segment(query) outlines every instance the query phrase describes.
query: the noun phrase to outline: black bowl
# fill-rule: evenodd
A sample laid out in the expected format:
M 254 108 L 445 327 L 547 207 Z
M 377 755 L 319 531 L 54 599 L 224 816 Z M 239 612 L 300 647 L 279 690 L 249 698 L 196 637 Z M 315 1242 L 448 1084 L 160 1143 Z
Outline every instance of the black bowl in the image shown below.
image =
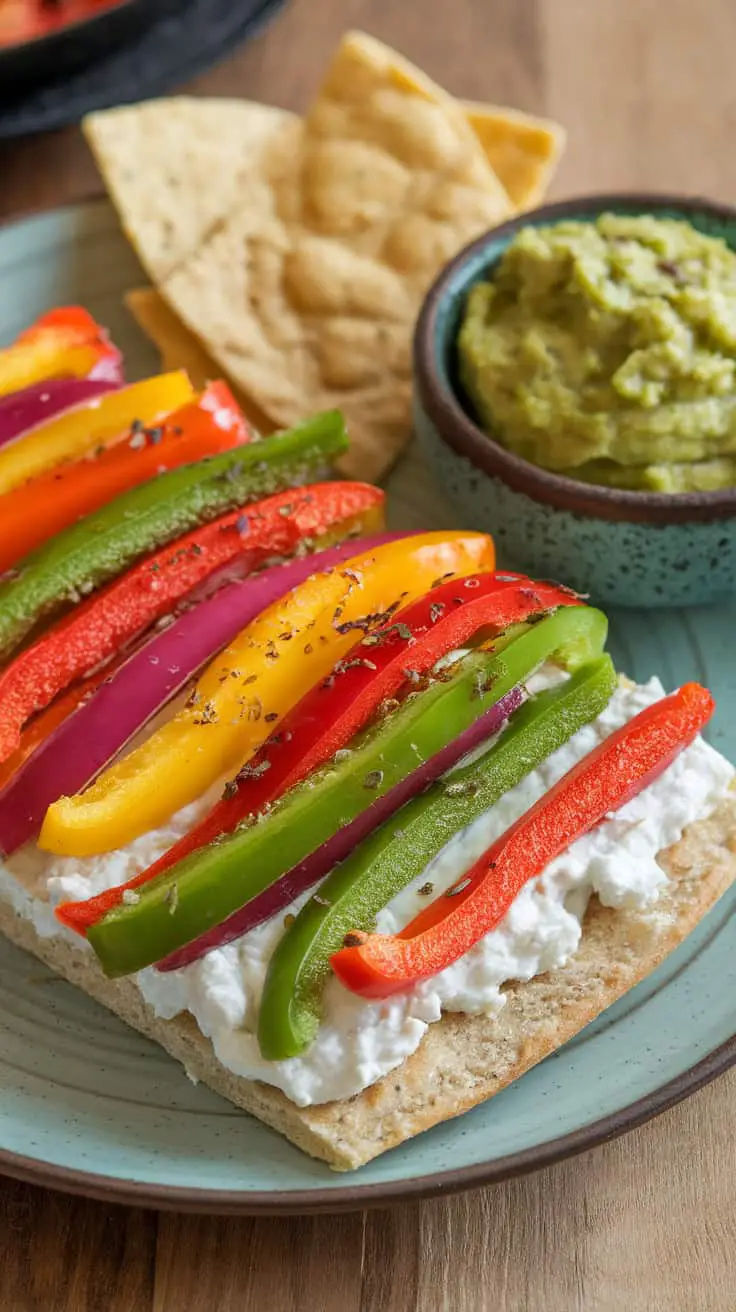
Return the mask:
M 87 18 L 64 25 L 42 36 L 17 44 L 0 48 L 0 104 L 8 101 L 20 93 L 50 81 L 59 81 L 94 62 L 98 57 L 116 46 L 124 45 L 142 31 L 156 16 L 157 0 L 118 0 L 117 4 Z

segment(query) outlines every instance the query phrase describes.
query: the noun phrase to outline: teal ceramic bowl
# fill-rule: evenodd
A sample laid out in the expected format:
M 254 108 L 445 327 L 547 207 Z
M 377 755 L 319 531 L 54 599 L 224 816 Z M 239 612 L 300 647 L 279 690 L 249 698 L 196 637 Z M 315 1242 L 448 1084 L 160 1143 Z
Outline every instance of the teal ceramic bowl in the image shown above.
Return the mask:
M 429 292 L 417 323 L 414 346 L 414 421 L 422 449 L 439 482 L 467 526 L 491 532 L 496 540 L 500 563 L 543 577 L 561 580 L 601 603 L 647 608 L 715 602 L 736 594 L 736 488 L 700 493 L 667 494 L 629 491 L 589 485 L 542 469 L 514 455 L 480 428 L 457 382 L 455 344 L 467 295 L 473 284 L 488 277 L 507 246 L 522 227 L 573 219 L 589 223 L 605 212 L 684 219 L 705 234 L 722 238 L 736 251 L 736 210 L 704 201 L 649 195 L 612 195 L 579 199 L 541 207 L 498 227 L 466 248 L 446 267 Z

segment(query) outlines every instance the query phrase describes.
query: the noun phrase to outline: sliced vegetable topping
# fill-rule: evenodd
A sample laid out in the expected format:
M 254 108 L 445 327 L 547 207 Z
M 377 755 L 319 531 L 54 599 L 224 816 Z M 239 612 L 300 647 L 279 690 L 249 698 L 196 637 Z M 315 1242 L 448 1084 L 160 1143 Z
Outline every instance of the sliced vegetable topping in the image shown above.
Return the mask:
M 0 585 L 0 658 L 6 658 L 39 620 L 117 575 L 140 557 L 228 509 L 306 479 L 346 448 L 343 417 L 335 410 L 319 416 L 294 429 L 165 474 L 129 492 L 68 529 L 24 559 L 14 580 Z
M 0 447 L 66 411 L 80 405 L 85 405 L 109 392 L 117 390 L 119 384 L 114 381 L 83 379 L 52 379 L 30 385 L 22 390 L 0 397 Z
M 279 1061 L 302 1053 L 315 1037 L 321 1018 L 323 988 L 331 976 L 330 956 L 342 946 L 345 934 L 353 928 L 370 929 L 378 912 L 423 872 L 449 840 L 491 807 L 543 761 L 604 710 L 614 690 L 617 678 L 609 656 L 605 655 L 580 667 L 563 683 L 534 697 L 516 711 L 503 735 L 481 759 L 436 782 L 427 792 L 415 798 L 353 851 L 336 867 L 297 915 L 271 957 L 260 1007 L 258 1036 L 263 1057 Z
M 61 414 L 12 443 L 0 448 L 0 495 L 7 494 L 25 482 L 66 461 L 78 459 L 101 446 L 106 446 L 124 438 L 137 420 L 150 425 L 193 399 L 194 392 L 185 373 L 177 372 L 142 381 L 111 392 Z
M 504 574 L 501 578 L 490 572 L 447 581 L 393 616 L 391 623 L 367 634 L 342 659 L 324 681 L 310 690 L 283 720 L 280 733 L 259 750 L 223 798 L 196 828 L 176 843 L 147 873 L 153 878 L 196 849 L 231 831 L 247 814 L 256 814 L 340 750 L 380 707 L 390 710 L 390 699 L 408 679 L 418 683 L 440 658 L 469 641 L 484 626 L 496 632 L 555 606 L 577 604 L 574 595 L 548 584 L 533 584 L 525 576 Z
M 18 337 L 13 345 L 0 352 L 0 396 L 26 388 L 41 380 L 68 377 L 89 377 L 120 381 L 120 354 L 109 340 L 106 333 L 82 307 L 65 307 L 56 309 L 42 316 Z
M 47 807 L 69 788 L 82 789 L 178 691 L 182 689 L 210 657 L 267 605 L 305 578 L 314 569 L 314 558 L 304 557 L 247 579 L 230 583 L 154 636 L 107 677 L 97 676 L 95 696 L 86 695 L 81 705 L 57 727 L 0 795 L 0 850 L 7 856 L 38 833 Z M 353 553 L 354 543 L 344 544 L 319 554 L 325 565 L 335 565 Z
M 280 719 L 308 687 L 327 674 L 336 660 L 353 644 L 354 630 L 345 626 L 360 619 L 363 628 L 370 614 L 376 627 L 385 620 L 386 610 L 423 593 L 434 579 L 450 570 L 460 578 L 493 561 L 493 546 L 487 535 L 455 532 L 418 535 L 379 547 L 372 553 L 351 558 L 341 569 L 315 575 L 245 629 L 200 679 L 187 707 L 138 748 L 105 772 L 85 794 L 60 800 L 49 809 L 39 841 L 44 849 L 77 856 L 112 850 L 160 824 L 181 807 L 201 796 L 217 780 L 237 769 L 274 730 Z
M 135 422 L 130 437 L 95 456 L 62 465 L 0 497 L 0 573 L 82 517 L 91 514 L 122 493 L 168 471 L 246 443 L 252 437 L 226 383 L 216 381 L 194 400 L 150 428 L 141 421 Z M 65 386 L 102 386 L 98 384 L 69 383 Z
M 373 828 L 434 778 L 436 770 L 451 766 L 457 737 L 488 712 L 497 710 L 484 732 L 490 735 L 517 703 L 515 689 L 528 672 L 553 651 L 591 656 L 598 653 L 606 632 L 605 616 L 583 607 L 560 610 L 520 636 L 501 652 L 474 652 L 420 693 L 411 694 L 392 715 L 365 731 L 346 756 L 329 764 L 284 796 L 261 824 L 256 819 L 221 841 L 199 851 L 140 889 L 137 902 L 119 907 L 90 929 L 88 937 L 109 975 L 126 974 L 162 958 L 223 922 L 286 875 L 268 908 L 259 908 L 256 923 L 311 885 Z M 346 827 L 370 809 L 366 824 L 346 835 Z M 513 691 L 511 702 L 498 711 L 498 704 Z M 231 921 L 224 942 L 238 931 Z M 442 761 L 427 765 L 438 752 Z M 413 776 L 404 789 L 395 787 Z
M 304 541 L 381 528 L 384 493 L 367 484 L 333 482 L 281 493 L 207 524 L 150 557 L 71 612 L 0 672 L 0 762 L 16 748 L 23 723 L 72 681 L 102 663 L 182 602 L 191 601 L 192 590 L 206 584 L 213 589 L 221 585 L 223 567 L 244 576 L 271 559 L 289 555 Z M 210 657 L 243 625 L 221 642 L 213 644 Z M 299 580 L 314 570 L 314 565 L 299 573 Z
M 384 998 L 406 990 L 449 966 L 498 925 L 525 883 L 543 872 L 547 865 L 585 833 L 621 807 L 659 776 L 694 738 L 711 717 L 715 706 L 710 692 L 693 682 L 676 692 L 645 709 L 580 761 L 487 851 L 446 894 L 432 903 L 397 936 L 350 931 L 347 944 L 330 958 L 336 975 L 350 990 L 368 998 Z

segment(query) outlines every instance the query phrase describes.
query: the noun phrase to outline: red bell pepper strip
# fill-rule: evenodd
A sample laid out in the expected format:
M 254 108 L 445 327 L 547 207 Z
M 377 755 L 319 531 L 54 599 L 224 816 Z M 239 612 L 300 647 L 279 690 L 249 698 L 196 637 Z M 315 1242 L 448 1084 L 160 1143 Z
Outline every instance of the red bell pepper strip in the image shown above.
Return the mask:
M 22 727 L 30 715 L 46 706 L 69 683 L 104 662 L 183 601 L 195 589 L 213 577 L 219 583 L 222 569 L 234 563 L 242 576 L 273 557 L 289 556 L 304 539 L 338 530 L 341 536 L 355 527 L 369 530 L 381 522 L 384 493 L 368 484 L 331 482 L 281 493 L 228 514 L 189 533 L 148 558 L 69 613 L 0 671 L 0 763 L 17 748 Z
M 56 309 L 40 317 L 18 337 L 11 346 L 0 352 L 0 396 L 19 390 L 45 378 L 74 377 L 102 378 L 119 381 L 120 353 L 110 341 L 104 329 L 82 307 L 65 307 Z
M 658 777 L 693 740 L 712 715 L 715 704 L 710 693 L 697 683 L 687 683 L 678 691 L 646 708 L 579 762 L 523 816 L 442 896 L 429 905 L 398 935 L 357 932 L 346 935 L 345 946 L 331 957 L 332 970 L 348 989 L 366 998 L 378 999 L 411 989 L 415 984 L 444 970 L 498 925 L 527 881 L 540 875 L 554 859 L 609 815 L 623 806 Z
M 117 444 L 93 458 L 85 458 L 56 467 L 0 497 L 0 575 L 37 547 L 84 516 L 90 514 L 120 494 L 164 472 L 245 443 L 250 440 L 251 434 L 231 391 L 223 381 L 209 385 L 198 398 L 177 410 L 155 427 L 136 425 L 128 440 Z
M 148 869 L 133 877 L 124 888 L 136 889 L 198 849 L 233 830 L 248 815 L 256 815 L 333 756 L 360 730 L 383 703 L 407 683 L 407 665 L 412 681 L 431 670 L 439 658 L 463 645 L 484 626 L 498 631 L 544 610 L 579 603 L 573 594 L 550 584 L 535 584 L 524 576 L 487 572 L 444 583 L 395 615 L 392 624 L 371 634 L 354 646 L 329 678 L 312 688 L 283 720 L 276 735 L 257 752 L 224 797 L 203 820 Z M 123 888 L 117 886 L 75 906 L 76 917 L 72 927 L 83 933 L 121 901 Z
M 85 680 L 75 684 L 62 695 L 54 700 L 47 708 L 32 718 L 21 734 L 18 747 L 0 766 L 0 794 L 13 777 L 37 750 L 73 712 L 79 705 L 93 694 L 104 679 L 110 676 L 117 663 L 107 665 Z

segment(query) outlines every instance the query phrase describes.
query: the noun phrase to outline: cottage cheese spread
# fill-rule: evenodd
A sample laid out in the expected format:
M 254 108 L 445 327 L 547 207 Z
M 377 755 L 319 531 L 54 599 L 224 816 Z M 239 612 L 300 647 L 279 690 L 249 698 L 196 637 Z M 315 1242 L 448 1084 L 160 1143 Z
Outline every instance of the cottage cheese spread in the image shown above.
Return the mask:
M 196 963 L 167 975 L 148 968 L 136 977 L 142 993 L 158 1016 L 169 1018 L 188 1010 L 211 1041 L 219 1061 L 236 1074 L 280 1087 L 300 1106 L 345 1098 L 376 1082 L 416 1050 L 427 1028 L 446 1010 L 493 1013 L 504 1005 L 501 987 L 507 980 L 525 980 L 561 965 L 576 951 L 588 898 L 594 891 L 607 907 L 644 909 L 655 903 L 666 878 L 655 855 L 678 839 L 686 826 L 710 813 L 732 784 L 733 767 L 699 738 L 647 790 L 576 843 L 522 890 L 502 923 L 452 966 L 407 994 L 379 1003 L 366 1003 L 332 980 L 326 989 L 323 1024 L 311 1048 L 301 1057 L 273 1063 L 261 1058 L 254 1028 L 268 961 L 283 930 L 283 913 Z M 620 686 L 605 711 L 463 832 L 455 836 L 424 872 L 378 915 L 377 929 L 392 933 L 403 927 L 427 901 L 418 890 L 429 881 L 437 895 L 452 884 L 496 838 L 595 745 L 665 693 L 654 678 L 644 686 Z M 124 881 L 156 859 L 211 805 L 211 795 L 178 814 L 166 827 L 142 837 L 120 852 L 88 859 L 58 858 L 27 848 L 0 869 L 0 895 L 10 899 L 43 935 L 65 934 L 47 902 L 86 897 Z M 534 677 L 535 691 L 561 677 L 552 669 Z M 13 874 L 32 879 L 36 897 L 24 890 Z

